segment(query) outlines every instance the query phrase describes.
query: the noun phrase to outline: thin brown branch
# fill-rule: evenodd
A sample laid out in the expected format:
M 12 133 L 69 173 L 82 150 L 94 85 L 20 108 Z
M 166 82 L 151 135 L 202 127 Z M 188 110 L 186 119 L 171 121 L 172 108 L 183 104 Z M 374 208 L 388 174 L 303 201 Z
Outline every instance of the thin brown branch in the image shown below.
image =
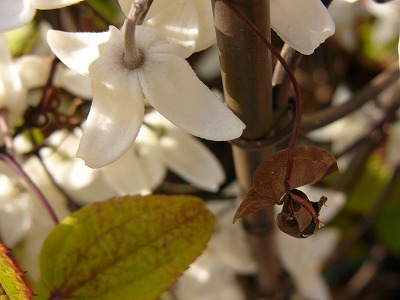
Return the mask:
M 398 81 L 400 77 L 398 61 L 389 68 L 377 76 L 367 85 L 358 92 L 352 96 L 350 100 L 341 105 L 327 108 L 314 113 L 305 114 L 302 116 L 301 131 L 304 134 L 310 131 L 327 125 L 357 110 L 370 100 L 374 98 L 384 91 L 390 86 Z

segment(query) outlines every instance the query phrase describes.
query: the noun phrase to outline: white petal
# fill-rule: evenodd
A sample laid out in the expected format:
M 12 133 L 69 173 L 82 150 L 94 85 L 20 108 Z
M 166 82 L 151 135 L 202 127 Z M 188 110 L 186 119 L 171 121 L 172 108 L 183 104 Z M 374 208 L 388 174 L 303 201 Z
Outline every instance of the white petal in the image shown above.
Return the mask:
M 296 0 L 271 0 L 270 4 L 271 8 L 271 26 L 283 40 L 296 50 L 304 54 L 310 54 L 323 42 L 334 33 L 335 27 L 332 19 L 327 10 L 320 0 L 308 0 L 304 1 Z
M 130 80 L 123 75 L 118 77 L 120 74 L 113 74 L 117 77 L 116 84 L 104 84 L 93 81 L 92 84 L 94 96 L 92 105 L 77 154 L 77 157 L 82 158 L 89 167 L 96 168 L 102 167 L 113 162 L 127 151 L 135 139 L 137 135 L 143 120 L 144 111 L 143 96 L 139 81 L 136 76 L 131 76 Z
M 29 22 L 33 18 L 35 11 L 34 7 L 32 5 L 31 0 L 0 0 L 0 31 L 6 31 L 17 28 Z
M 47 199 L 57 215 L 60 219 L 60 220 L 67 216 L 69 213 L 66 200 L 63 194 L 56 188 L 43 167 L 43 166 L 38 157 L 32 156 L 23 163 L 23 168 L 34 182 L 39 188 Z M 41 203 L 36 198 L 35 201 L 42 216 L 44 215 L 48 216 L 47 212 Z M 49 217 L 47 218 L 51 221 Z
M 117 190 L 120 195 L 124 195 L 128 194 L 132 195 L 139 194 L 147 194 L 151 191 L 149 183 L 142 167 L 139 159 L 132 148 L 117 160 L 103 168 L 103 173 L 107 181 Z
M 84 0 L 31 0 L 36 9 L 40 9 L 47 10 L 60 8 L 72 5 L 80 2 Z
M 225 179 L 224 172 L 219 162 L 208 148 L 203 145 L 202 143 L 191 136 L 175 127 L 166 129 L 166 133 L 162 137 L 160 141 L 167 166 L 170 169 L 187 181 L 198 187 L 206 190 L 216 192 Z
M 87 76 L 89 66 L 99 55 L 98 45 L 105 42 L 109 39 L 110 35 L 109 31 L 98 33 L 74 33 L 51 30 L 49 30 L 47 34 L 47 41 L 54 54 L 66 65 L 70 68 L 82 74 Z
M 157 134 L 146 126 L 142 126 L 140 130 L 137 138 L 135 142 L 136 149 L 140 158 L 141 164 L 148 180 L 149 184 L 150 190 L 153 190 L 159 186 L 162 182 L 166 175 L 167 171 L 159 143 L 159 140 Z M 147 116 L 153 114 L 153 112 L 145 115 L 145 121 Z
M 65 153 L 47 148 L 41 148 L 40 153 L 41 157 L 48 170 L 54 179 L 77 204 L 84 205 L 110 198 L 117 195 L 115 191 L 104 178 L 100 169 L 92 169 L 86 166 L 81 159 L 74 157 L 68 157 Z
M 298 291 L 302 297 L 302 299 L 315 300 L 328 300 L 332 298 L 330 294 L 329 288 L 323 277 L 319 273 L 313 272 L 307 272 L 307 270 L 300 274 L 296 274 L 293 278 Z
M 51 67 L 51 61 L 44 57 L 33 55 L 25 55 L 21 57 L 16 61 L 16 66 L 21 78 L 27 89 L 31 89 L 45 86 L 49 76 Z
M 93 96 L 91 82 L 90 78 L 82 75 L 60 64 L 57 69 L 57 71 L 53 80 L 53 84 L 58 87 L 61 87 L 68 91 L 74 95 L 81 97 L 85 99 L 91 99 Z
M 278 252 L 283 265 L 285 266 L 286 270 L 292 274 L 301 274 L 301 271 L 311 267 L 316 269 L 334 250 L 339 238 L 339 231 L 333 228 L 325 228 L 315 232 L 314 235 L 304 239 L 296 239 L 278 230 L 276 237 L 277 239 Z
M 140 82 L 143 88 L 144 94 L 149 103 L 165 117 L 177 126 L 194 135 L 202 138 L 219 141 L 235 139 L 241 135 L 245 125 L 199 80 L 187 62 L 183 59 L 174 55 L 154 55 L 148 55 L 147 60 L 139 73 Z
M 161 0 L 154 1 L 145 19 L 146 24 L 154 26 L 161 26 L 163 34 L 169 42 L 182 45 L 187 48 L 192 52 L 199 51 L 211 46 L 215 41 L 215 34 L 211 2 L 200 0 Z
M 11 127 L 19 119 L 27 106 L 27 102 L 26 95 L 27 92 L 20 78 L 16 68 L 12 60 L 11 55 L 9 51 L 7 43 L 3 35 L 0 32 L 0 103 L 0 108 L 6 108 L 8 112 L 8 116 Z
M 11 248 L 15 246 L 24 236 L 29 229 L 31 225 L 31 218 L 30 203 L 31 199 L 28 193 L 24 192 L 20 192 L 19 194 L 13 195 L 9 195 L 8 201 L 3 201 L 3 203 L 0 207 L 0 235 L 3 241 L 6 246 Z M 2 202 L 0 199 L 0 203 Z
M 193 53 L 181 45 L 168 42 L 166 38 L 163 36 L 159 27 L 145 26 L 136 26 L 136 42 L 138 48 L 144 50 L 145 55 L 156 53 L 171 54 L 177 55 L 185 58 L 189 57 Z M 122 32 L 118 31 L 115 27 L 110 27 L 110 29 L 114 35 L 121 35 L 121 41 L 122 39 Z
M 213 248 L 213 253 L 220 262 L 232 269 L 239 274 L 253 274 L 257 272 L 257 265 L 254 259 L 247 234 L 241 222 L 232 224 L 232 215 L 236 212 L 237 207 L 233 201 L 229 200 L 217 200 L 215 201 L 207 201 L 206 206 L 216 217 L 216 228 L 209 245 Z

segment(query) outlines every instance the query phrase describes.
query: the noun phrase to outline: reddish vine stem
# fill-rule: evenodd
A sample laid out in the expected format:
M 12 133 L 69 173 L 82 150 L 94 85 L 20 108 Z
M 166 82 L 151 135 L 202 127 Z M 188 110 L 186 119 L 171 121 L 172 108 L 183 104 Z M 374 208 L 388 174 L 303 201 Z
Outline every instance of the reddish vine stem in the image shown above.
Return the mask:
M 290 198 L 295 202 L 304 207 L 313 219 L 318 228 L 320 228 L 324 226 L 324 224 L 319 220 L 318 215 L 318 214 L 310 203 L 305 200 L 297 195 L 293 193 L 291 193 Z
M 226 0 L 216 0 L 221 1 L 235 13 L 239 19 L 251 29 L 260 39 L 264 44 L 279 61 L 282 65 L 288 74 L 292 83 L 294 89 L 296 101 L 296 105 L 294 126 L 288 149 L 288 161 L 286 175 L 284 183 L 285 187 L 285 192 L 288 196 L 290 192 L 290 180 L 293 168 L 293 158 L 296 141 L 299 131 L 301 119 L 302 109 L 302 100 L 300 88 L 296 78 L 290 67 L 285 60 L 280 54 L 264 36 L 258 28 L 244 15 L 237 8 L 231 4 Z
M 23 178 L 32 191 L 38 198 L 49 214 L 49 215 L 53 222 L 57 225 L 59 222 L 58 218 L 53 209 L 49 203 L 46 198 L 35 183 L 32 180 L 29 176 L 22 168 L 19 164 L 13 157 L 6 153 L 2 151 L 0 151 L 0 159 L 2 160 L 9 166 L 14 170 Z

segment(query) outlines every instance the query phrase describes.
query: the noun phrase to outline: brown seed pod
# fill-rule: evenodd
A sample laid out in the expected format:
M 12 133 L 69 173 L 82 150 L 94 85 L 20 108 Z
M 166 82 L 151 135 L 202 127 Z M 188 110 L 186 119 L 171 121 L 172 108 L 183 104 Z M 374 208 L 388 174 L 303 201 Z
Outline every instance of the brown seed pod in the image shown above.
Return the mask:
M 238 209 L 233 219 L 234 222 L 243 217 L 257 212 L 278 203 L 285 193 L 285 188 L 284 184 L 286 175 L 288 160 L 288 149 L 284 149 L 270 156 L 259 166 L 255 172 L 253 182 L 253 186 L 247 194 Z M 335 159 L 332 154 L 320 148 L 314 147 L 297 147 L 294 149 L 293 162 L 293 167 L 289 182 L 290 184 L 290 190 L 309 184 L 313 184 L 328 175 L 338 171 L 338 167 Z
M 282 210 L 277 217 L 277 225 L 282 231 L 296 238 L 305 238 L 313 234 L 317 226 L 322 228 L 323 224 L 318 219 L 318 215 L 321 208 L 327 200 L 323 195 L 318 202 L 311 202 L 305 194 L 299 190 L 293 189 L 290 195 L 283 205 Z M 293 200 L 295 196 L 297 200 Z M 306 203 L 298 203 L 300 202 L 304 202 Z M 314 210 L 310 211 L 310 209 Z

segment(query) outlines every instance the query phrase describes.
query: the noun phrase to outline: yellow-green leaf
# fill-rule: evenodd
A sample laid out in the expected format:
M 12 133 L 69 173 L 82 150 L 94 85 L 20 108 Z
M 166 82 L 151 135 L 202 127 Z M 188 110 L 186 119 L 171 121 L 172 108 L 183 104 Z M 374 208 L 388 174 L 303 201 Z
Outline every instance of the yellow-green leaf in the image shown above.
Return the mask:
M 213 216 L 205 207 L 201 199 L 189 196 L 175 196 L 153 195 L 144 197 L 132 196 L 109 200 L 87 206 L 63 220 L 50 234 L 44 244 L 40 259 L 40 264 L 43 281 L 49 290 L 53 299 L 120 299 L 153 300 L 170 286 L 202 251 L 212 234 L 214 222 Z
M 34 295 L 34 294 L 24 281 L 22 277 L 25 274 L 18 267 L 14 262 L 8 255 L 9 249 L 0 243 L 0 299 L 11 299 L 20 300 L 31 299 Z

